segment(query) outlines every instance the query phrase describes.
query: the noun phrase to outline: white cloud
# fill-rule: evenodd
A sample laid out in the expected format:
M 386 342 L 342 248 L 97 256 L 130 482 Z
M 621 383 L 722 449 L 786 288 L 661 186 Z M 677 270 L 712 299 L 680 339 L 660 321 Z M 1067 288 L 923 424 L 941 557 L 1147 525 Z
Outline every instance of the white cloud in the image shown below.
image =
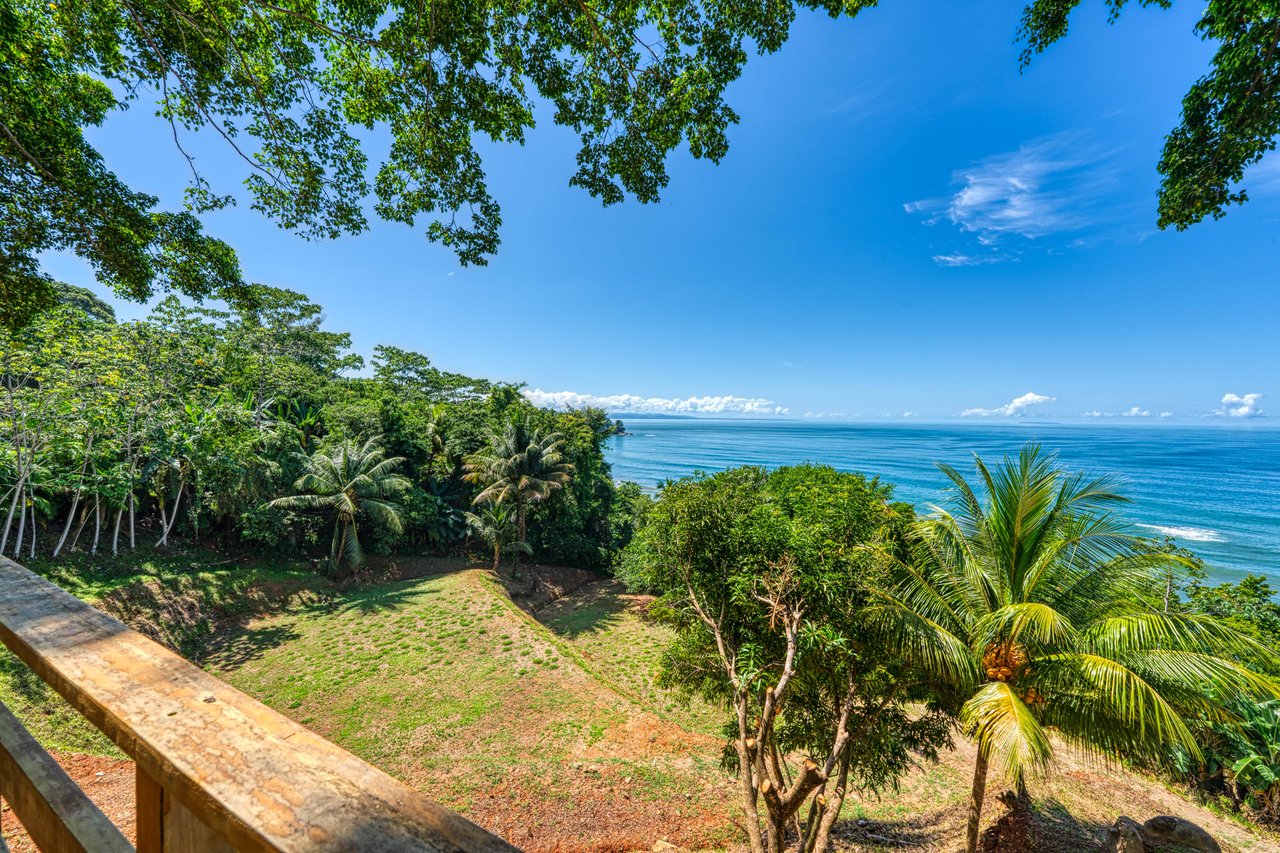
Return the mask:
M 1017 416 L 1022 414 L 1030 407 L 1049 402 L 1054 402 L 1057 398 L 1029 392 L 1016 398 L 1009 403 L 992 409 L 974 408 L 967 409 L 961 412 L 962 417 L 978 416 L 982 417 L 999 416 Z
M 1249 393 L 1242 396 L 1231 393 L 1227 393 L 1221 398 L 1222 409 L 1216 410 L 1215 414 L 1231 417 L 1246 418 L 1262 415 L 1262 410 L 1258 408 L 1258 402 L 1265 396 L 1260 393 Z
M 1168 411 L 1162 411 L 1159 415 L 1160 418 L 1169 418 L 1173 417 L 1173 413 Z
M 940 266 L 947 267 L 962 267 L 988 265 L 1017 259 L 1011 256 L 998 254 L 984 255 L 972 255 L 961 253 L 933 255 L 932 260 Z
M 603 408 L 612 413 L 627 414 L 725 414 L 767 416 L 788 414 L 790 410 L 768 399 L 739 397 L 730 395 L 680 398 L 644 397 L 628 394 L 601 395 L 587 394 L 570 391 L 547 392 L 540 389 L 524 389 L 524 396 L 537 406 L 558 409 L 593 407 Z
M 980 245 L 993 250 L 989 255 L 959 252 L 934 255 L 933 260 L 941 266 L 955 267 L 997 263 L 1017 259 L 1017 250 L 1011 243 L 1063 234 L 1080 234 L 1103 224 L 1114 223 L 1127 212 L 1116 198 L 1119 183 L 1114 151 L 1090 143 L 1081 133 L 1068 131 L 1029 141 L 1014 151 L 994 155 L 953 173 L 951 182 L 959 188 L 951 195 L 905 203 L 905 212 L 923 215 L 927 224 L 947 222 L 974 236 Z M 1005 251 L 993 251 L 1000 245 Z
M 1109 412 L 1105 412 L 1098 410 L 1082 413 L 1082 417 L 1093 418 L 1111 418 L 1116 417 L 1139 418 L 1151 417 L 1151 412 L 1138 406 L 1133 406 L 1129 410 L 1119 413 Z M 1170 417 L 1172 413 L 1164 412 L 1159 417 Z

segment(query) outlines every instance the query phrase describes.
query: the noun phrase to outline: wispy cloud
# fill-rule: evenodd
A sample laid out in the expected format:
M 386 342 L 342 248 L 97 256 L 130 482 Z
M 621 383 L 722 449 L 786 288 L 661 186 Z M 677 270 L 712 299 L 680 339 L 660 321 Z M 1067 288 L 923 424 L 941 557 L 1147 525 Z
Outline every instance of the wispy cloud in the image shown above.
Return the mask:
M 1079 132 L 1063 132 L 1031 141 L 1010 152 L 994 155 L 953 173 L 951 182 L 958 187 L 951 195 L 905 203 L 906 212 L 923 215 L 926 224 L 950 223 L 972 236 L 985 251 L 965 251 L 934 255 L 933 260 L 941 266 L 968 266 L 1014 260 L 1022 245 L 1054 235 L 1073 235 L 1077 240 L 1085 232 L 1118 219 L 1120 205 L 1116 203 L 1119 173 L 1114 152 L 1099 147 Z
M 1214 412 L 1221 416 L 1240 418 L 1248 418 L 1260 416 L 1263 412 L 1258 406 L 1264 395 L 1260 393 L 1250 393 L 1242 395 L 1227 393 L 1220 400 L 1222 407 Z
M 1280 154 L 1273 152 L 1246 171 L 1242 184 L 1244 188 L 1251 191 L 1255 194 L 1262 192 L 1268 194 L 1275 194 L 1280 193 Z
M 933 255 L 932 260 L 940 266 L 949 267 L 963 267 L 995 264 L 1007 261 L 1016 260 L 1016 256 L 997 254 L 975 255 L 962 253 Z
M 990 409 L 980 408 L 969 408 L 960 413 L 962 417 L 980 417 L 1003 416 L 1009 417 L 1022 415 L 1031 407 L 1055 401 L 1054 397 L 1029 392 L 1016 398 L 1007 404 Z
M 645 397 L 629 394 L 598 395 L 567 391 L 550 392 L 539 389 L 526 389 L 522 392 L 534 405 L 562 410 L 572 408 L 595 407 L 602 408 L 612 413 L 628 414 L 722 414 L 768 416 L 789 414 L 789 409 L 767 399 L 739 397 L 731 395 L 678 398 Z

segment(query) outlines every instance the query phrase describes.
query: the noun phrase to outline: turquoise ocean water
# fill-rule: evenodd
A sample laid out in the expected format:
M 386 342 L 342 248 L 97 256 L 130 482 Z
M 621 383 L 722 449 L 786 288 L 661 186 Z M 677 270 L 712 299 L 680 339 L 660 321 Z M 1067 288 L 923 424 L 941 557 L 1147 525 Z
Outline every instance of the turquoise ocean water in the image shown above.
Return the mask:
M 1059 424 L 1026 420 L 1009 423 L 880 424 L 766 420 L 660 419 L 621 416 L 630 434 L 611 439 L 608 455 L 615 479 L 634 481 L 650 489 L 665 479 L 685 477 L 697 470 L 714 472 L 745 463 L 773 467 L 809 461 L 865 473 L 895 484 L 897 496 L 923 509 L 946 500 L 944 477 L 934 465 L 943 460 L 969 475 L 975 451 L 989 462 L 1035 439 L 1058 453 L 1062 462 L 1072 469 L 1120 475 L 1123 491 L 1132 501 L 1125 511 L 1141 533 L 1170 535 L 1205 559 L 1215 580 L 1235 580 L 1250 572 L 1267 575 L 1280 588 L 1280 428 L 1267 425 L 1211 425 Z

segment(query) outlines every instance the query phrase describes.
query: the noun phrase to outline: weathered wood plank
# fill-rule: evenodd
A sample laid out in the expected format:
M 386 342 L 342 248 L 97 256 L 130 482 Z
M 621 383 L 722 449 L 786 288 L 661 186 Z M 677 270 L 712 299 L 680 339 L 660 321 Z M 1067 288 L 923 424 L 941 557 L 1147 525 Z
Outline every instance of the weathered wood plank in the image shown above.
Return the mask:
M 30 734 L 4 705 L 0 702 L 0 795 L 9 802 L 11 811 L 40 850 L 70 853 L 131 853 L 133 848 L 121 833 Z
M 0 557 L 0 640 L 138 763 L 139 775 L 146 774 L 237 850 L 309 853 L 340 850 L 508 853 L 515 848 L 186 661 L 9 560 Z

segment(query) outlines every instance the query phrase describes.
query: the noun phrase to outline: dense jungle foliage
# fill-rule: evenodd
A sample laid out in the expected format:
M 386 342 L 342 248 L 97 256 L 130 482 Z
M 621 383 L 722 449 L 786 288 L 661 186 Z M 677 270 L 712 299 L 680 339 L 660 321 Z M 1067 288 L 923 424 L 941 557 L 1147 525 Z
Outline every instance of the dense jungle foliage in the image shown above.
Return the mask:
M 63 288 L 64 303 L 21 331 L 0 337 L 0 491 L 0 552 L 16 557 L 57 556 L 69 549 L 114 553 L 143 545 L 165 548 L 178 537 L 272 555 L 309 555 L 320 568 L 345 573 L 359 566 L 365 554 L 440 553 L 463 547 L 472 531 L 466 516 L 485 489 L 520 508 L 520 539 L 539 561 L 597 569 L 608 567 L 629 533 L 630 512 L 616 494 L 602 447 L 619 425 L 598 410 L 556 412 L 532 407 L 515 386 L 443 371 L 421 354 L 379 345 L 369 365 L 350 351 L 350 336 L 324 329 L 322 308 L 294 291 L 254 286 L 254 307 L 227 313 L 166 298 L 141 322 L 116 323 L 110 308 L 79 289 Z M 534 440 L 554 450 L 562 472 L 545 488 L 525 469 Z M 493 477 L 466 472 L 495 454 L 524 484 L 504 493 Z M 519 446 L 500 442 L 517 426 Z

